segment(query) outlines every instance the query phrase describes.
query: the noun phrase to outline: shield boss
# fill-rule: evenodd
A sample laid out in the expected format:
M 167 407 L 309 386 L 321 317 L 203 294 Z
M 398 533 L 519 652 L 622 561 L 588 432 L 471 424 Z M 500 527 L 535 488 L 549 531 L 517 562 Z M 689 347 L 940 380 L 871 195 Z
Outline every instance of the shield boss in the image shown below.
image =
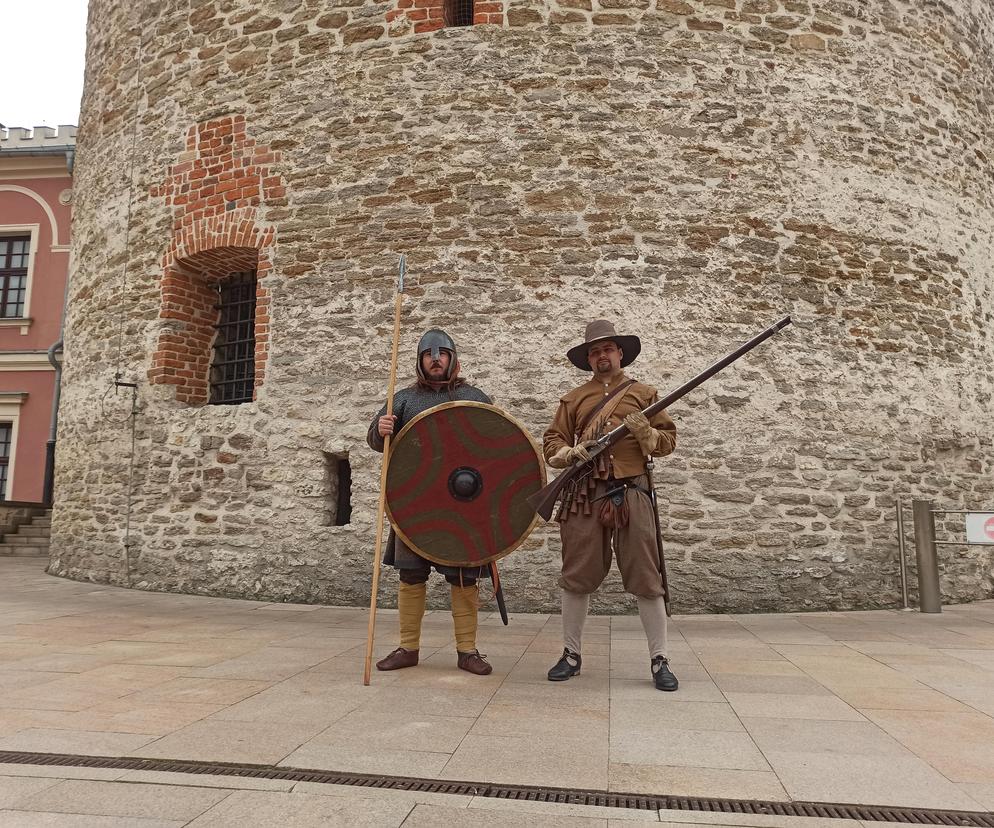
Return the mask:
M 525 500 L 545 485 L 545 463 L 537 446 L 519 423 L 495 406 L 469 401 L 452 401 L 425 411 L 408 422 L 392 442 L 386 481 L 386 511 L 396 532 L 413 551 L 433 562 L 451 566 L 479 566 L 506 556 L 525 540 L 538 518 Z

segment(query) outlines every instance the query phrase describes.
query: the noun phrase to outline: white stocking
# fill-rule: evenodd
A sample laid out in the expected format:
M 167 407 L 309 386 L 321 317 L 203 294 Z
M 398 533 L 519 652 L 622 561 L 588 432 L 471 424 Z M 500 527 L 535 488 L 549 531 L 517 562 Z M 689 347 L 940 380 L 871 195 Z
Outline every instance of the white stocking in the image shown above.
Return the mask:
M 564 590 L 562 594 L 562 610 L 564 641 L 565 647 L 576 653 L 580 653 L 582 634 L 589 606 L 589 595 L 572 593 Z
M 650 657 L 662 656 L 666 657 L 667 651 L 667 621 L 664 597 L 637 597 L 637 601 L 640 619 L 647 638 Z

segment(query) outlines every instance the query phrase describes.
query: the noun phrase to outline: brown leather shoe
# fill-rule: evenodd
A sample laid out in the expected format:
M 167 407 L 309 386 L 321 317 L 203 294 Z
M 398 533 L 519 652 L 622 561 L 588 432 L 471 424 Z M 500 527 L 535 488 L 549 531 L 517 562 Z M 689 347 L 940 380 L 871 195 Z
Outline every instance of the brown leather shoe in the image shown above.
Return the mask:
M 386 671 L 412 667 L 417 665 L 419 661 L 419 650 L 407 650 L 400 646 L 384 658 L 376 663 L 377 670 Z
M 458 652 L 458 667 L 462 669 L 477 675 L 487 675 L 491 673 L 494 668 L 485 660 L 486 656 L 482 654 L 481 655 L 477 649 L 469 652 Z

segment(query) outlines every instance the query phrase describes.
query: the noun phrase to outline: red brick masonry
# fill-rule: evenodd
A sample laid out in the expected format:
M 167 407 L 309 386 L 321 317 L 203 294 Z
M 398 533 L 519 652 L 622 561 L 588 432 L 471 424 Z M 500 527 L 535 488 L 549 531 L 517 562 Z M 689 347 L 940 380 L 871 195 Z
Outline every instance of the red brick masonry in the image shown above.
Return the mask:
M 211 348 L 217 316 L 217 294 L 212 285 L 233 272 L 256 270 L 258 277 L 255 335 L 255 386 L 257 391 L 264 379 L 269 339 L 269 294 L 264 281 L 271 268 L 270 254 L 275 236 L 274 228 L 260 222 L 261 206 L 283 201 L 286 191 L 282 177 L 271 169 L 281 156 L 246 136 L 244 115 L 216 119 L 195 125 L 188 132 L 186 150 L 171 168 L 165 183 L 152 189 L 152 196 L 164 197 L 173 210 L 173 236 L 162 261 L 160 318 L 174 321 L 160 336 L 149 373 L 149 383 L 175 385 L 177 400 L 199 405 L 208 401 Z
M 417 33 L 434 31 L 446 27 L 444 0 L 398 0 L 395 8 L 387 12 L 386 19 L 389 24 L 402 16 L 413 24 L 413 31 Z M 491 24 L 504 25 L 504 6 L 502 0 L 495 2 L 483 2 L 476 0 L 473 7 L 473 25 Z

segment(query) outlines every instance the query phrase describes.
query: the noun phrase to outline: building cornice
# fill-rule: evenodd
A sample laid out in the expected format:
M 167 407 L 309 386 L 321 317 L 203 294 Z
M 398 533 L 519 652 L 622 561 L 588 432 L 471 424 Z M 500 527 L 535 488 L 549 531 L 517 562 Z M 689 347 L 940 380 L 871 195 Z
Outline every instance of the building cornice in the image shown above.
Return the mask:
M 0 124 L 0 181 L 21 178 L 37 178 L 71 176 L 76 140 L 76 126 L 62 125 L 56 130 L 46 127 L 36 127 L 32 130 L 14 127 L 6 130 Z
M 15 180 L 24 180 L 36 178 L 62 178 L 71 179 L 65 154 L 54 155 L 30 156 L 21 154 L 15 151 L 0 151 L 0 180 L 10 181 Z
M 47 352 L 43 351 L 20 352 L 10 351 L 4 352 L 0 350 L 0 372 L 22 371 L 55 371 L 48 359 Z M 57 358 L 61 359 L 61 353 Z

